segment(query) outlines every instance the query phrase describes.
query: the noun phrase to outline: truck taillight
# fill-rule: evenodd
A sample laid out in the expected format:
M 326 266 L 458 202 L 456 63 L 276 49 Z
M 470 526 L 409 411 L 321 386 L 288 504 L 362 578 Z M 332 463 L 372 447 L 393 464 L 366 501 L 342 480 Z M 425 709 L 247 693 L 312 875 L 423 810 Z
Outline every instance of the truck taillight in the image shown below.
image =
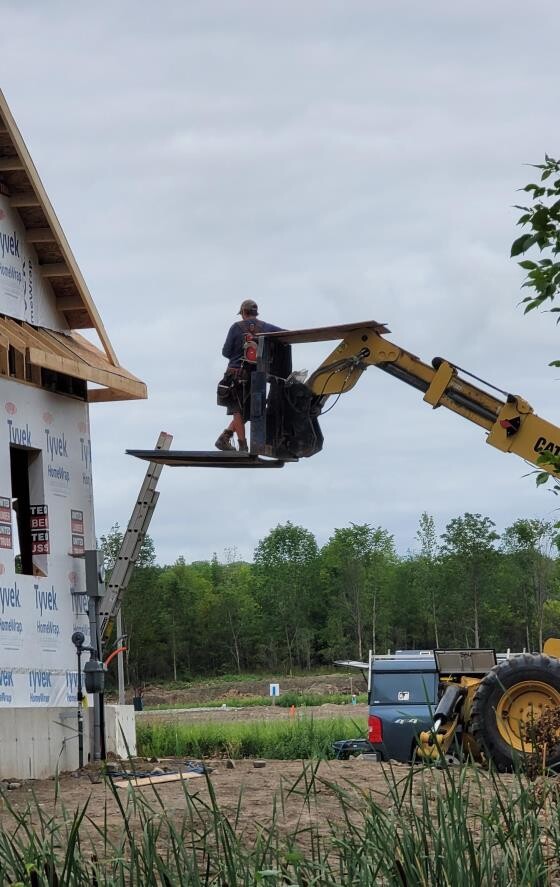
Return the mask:
M 371 743 L 381 743 L 383 740 L 383 732 L 381 719 L 371 714 L 368 719 L 368 738 Z

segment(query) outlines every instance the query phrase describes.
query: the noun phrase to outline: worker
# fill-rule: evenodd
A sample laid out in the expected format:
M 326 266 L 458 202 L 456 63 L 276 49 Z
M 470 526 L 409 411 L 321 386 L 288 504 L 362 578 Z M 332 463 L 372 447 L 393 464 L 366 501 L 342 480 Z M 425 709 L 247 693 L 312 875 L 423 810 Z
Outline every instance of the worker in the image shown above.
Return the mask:
M 257 340 L 253 337 L 259 333 L 279 331 L 281 328 L 258 319 L 258 307 L 255 301 L 248 299 L 241 303 L 239 313 L 242 319 L 231 326 L 221 353 L 228 359 L 228 366 L 223 379 L 218 388 L 218 403 L 227 407 L 227 414 L 232 416 L 231 422 L 218 438 L 215 443 L 216 448 L 223 451 L 235 451 L 233 440 L 234 432 L 237 438 L 240 453 L 248 452 L 245 424 L 250 418 L 251 373 L 256 368 Z

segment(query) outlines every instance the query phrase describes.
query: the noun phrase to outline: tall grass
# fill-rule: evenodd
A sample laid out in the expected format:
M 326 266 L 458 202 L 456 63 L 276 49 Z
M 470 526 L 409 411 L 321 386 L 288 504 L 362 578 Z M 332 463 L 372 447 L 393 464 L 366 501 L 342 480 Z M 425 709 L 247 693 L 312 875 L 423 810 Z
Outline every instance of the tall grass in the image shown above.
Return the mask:
M 307 764 L 293 784 L 285 783 L 270 802 L 270 814 L 246 831 L 247 816 L 242 820 L 243 795 L 229 818 L 219 807 L 211 780 L 204 789 L 190 795 L 185 784 L 182 810 L 167 811 L 164 791 L 135 792 L 132 788 L 120 796 L 115 788 L 95 817 L 87 802 L 73 813 L 60 807 L 55 818 L 33 802 L 24 811 L 8 806 L 0 833 L 0 884 L 118 887 L 129 885 L 182 885 L 228 887 L 311 885 L 318 887 L 363 887 L 372 885 L 444 887 L 543 887 L 557 883 L 560 876 L 560 814 L 554 782 L 529 783 L 523 777 L 505 778 L 470 768 L 440 771 L 424 768 L 405 772 L 385 769 L 385 799 L 374 799 L 361 785 L 337 784 L 323 778 L 316 765 Z M 120 822 L 111 829 L 117 809 Z
M 337 718 L 322 720 L 305 717 L 292 720 L 190 724 L 178 723 L 137 723 L 137 745 L 139 754 L 143 756 L 178 756 L 201 758 L 228 756 L 234 758 L 255 757 L 286 760 L 323 759 L 333 757 L 332 744 L 335 740 L 365 736 L 366 725 L 363 719 Z

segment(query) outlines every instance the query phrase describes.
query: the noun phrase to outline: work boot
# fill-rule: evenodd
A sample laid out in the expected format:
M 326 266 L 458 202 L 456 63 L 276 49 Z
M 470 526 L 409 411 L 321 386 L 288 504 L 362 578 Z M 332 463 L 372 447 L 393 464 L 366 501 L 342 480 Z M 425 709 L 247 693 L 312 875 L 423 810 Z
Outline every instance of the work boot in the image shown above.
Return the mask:
M 222 433 L 216 441 L 215 446 L 218 450 L 225 451 L 235 451 L 235 447 L 232 443 L 233 432 L 227 429 L 222 432 Z
M 242 453 L 248 453 L 248 445 L 247 440 L 240 440 L 238 441 L 239 447 L 239 452 Z

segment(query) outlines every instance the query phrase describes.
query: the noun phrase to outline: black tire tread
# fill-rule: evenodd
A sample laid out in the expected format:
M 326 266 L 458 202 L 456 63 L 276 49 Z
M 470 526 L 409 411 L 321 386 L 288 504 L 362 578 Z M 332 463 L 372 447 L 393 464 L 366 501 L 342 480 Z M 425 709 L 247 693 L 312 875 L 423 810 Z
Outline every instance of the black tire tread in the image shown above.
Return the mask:
M 473 702 L 469 729 L 480 748 L 500 772 L 511 772 L 520 761 L 520 753 L 507 744 L 498 732 L 495 713 L 496 705 L 504 689 L 508 689 L 517 683 L 528 680 L 538 680 L 551 686 L 560 693 L 560 660 L 541 654 L 524 654 L 514 656 L 492 668 L 479 684 Z M 554 766 L 560 763 L 560 745 L 551 750 L 547 760 L 548 766 Z

